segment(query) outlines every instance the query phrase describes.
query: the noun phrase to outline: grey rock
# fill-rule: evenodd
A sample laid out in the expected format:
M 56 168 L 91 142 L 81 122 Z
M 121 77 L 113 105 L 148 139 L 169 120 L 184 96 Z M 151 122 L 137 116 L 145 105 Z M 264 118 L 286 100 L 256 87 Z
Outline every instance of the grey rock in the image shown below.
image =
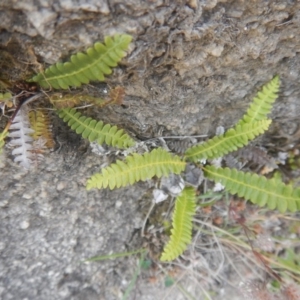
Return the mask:
M 3 0 L 0 4 L 0 67 L 2 75 L 12 81 L 25 77 L 24 70 L 38 72 L 37 61 L 43 65 L 66 59 L 71 53 L 82 51 L 106 35 L 125 32 L 133 35 L 134 39 L 129 54 L 106 82 L 111 86 L 122 84 L 126 89 L 125 106 L 89 111 L 98 119 L 121 126 L 137 137 L 152 138 L 162 135 L 157 131 L 162 125 L 171 135 L 184 136 L 205 134 L 214 135 L 216 127 L 230 128 L 242 116 L 259 87 L 278 73 L 282 80 L 280 97 L 276 102 L 271 116 L 274 121 L 268 133 L 256 143 L 284 148 L 289 144 L 299 144 L 300 91 L 299 87 L 300 53 L 299 29 L 300 23 L 300 3 L 296 1 L 254 1 L 140 1 L 136 0 L 124 1 L 38 0 L 32 1 Z M 54 116 L 55 135 L 60 141 L 61 150 L 46 155 L 44 162 L 28 173 L 12 162 L 9 148 L 1 165 L 0 196 L 0 298 L 4 300 L 17 299 L 43 300 L 70 299 L 99 299 L 112 300 L 121 298 L 136 269 L 136 257 L 84 264 L 83 260 L 96 255 L 127 251 L 128 244 L 134 249 L 141 247 L 141 242 L 131 245 L 131 238 L 136 229 L 136 220 L 144 219 L 139 202 L 147 192 L 148 184 L 138 184 L 133 187 L 112 191 L 86 191 L 84 185 L 87 178 L 106 164 L 108 159 L 83 151 L 80 140 L 73 139 L 71 134 L 62 135 L 59 121 Z M 136 291 L 136 299 L 162 299 L 167 291 L 141 281 Z M 200 296 L 201 290 L 190 282 L 185 287 Z M 95 84 L 88 91 L 100 93 L 107 87 Z M 184 297 L 174 289 L 168 299 L 183 299 Z M 276 136 L 285 136 L 284 145 Z M 5 119 L 1 118 L 0 125 L 3 129 Z M 60 182 L 66 182 L 63 188 Z

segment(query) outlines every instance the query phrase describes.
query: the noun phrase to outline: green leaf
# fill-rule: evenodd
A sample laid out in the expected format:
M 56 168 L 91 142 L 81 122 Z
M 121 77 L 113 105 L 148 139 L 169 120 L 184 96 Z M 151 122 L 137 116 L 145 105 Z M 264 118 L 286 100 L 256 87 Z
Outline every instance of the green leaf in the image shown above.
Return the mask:
M 175 259 L 185 251 L 187 245 L 191 243 L 192 235 L 192 219 L 195 213 L 196 205 L 196 201 L 195 192 L 194 188 L 190 187 L 186 187 L 182 192 L 177 198 L 175 202 L 175 207 L 172 220 L 172 225 L 170 241 L 168 243 L 164 248 L 161 258 L 161 261 L 170 261 Z
M 220 136 L 216 136 L 201 144 L 196 145 L 188 149 L 185 154 L 185 157 L 187 160 L 195 162 L 201 159 L 211 159 L 221 157 L 246 145 L 253 139 L 267 130 L 272 120 L 263 120 L 255 122 L 249 124 L 245 123 L 235 126 L 235 128 L 230 129 Z
M 162 148 L 152 150 L 150 153 L 146 153 L 142 155 L 136 153 L 129 157 L 128 155 L 125 162 L 118 160 L 113 164 L 101 170 L 102 172 L 93 175 L 87 182 L 87 190 L 94 188 L 100 189 L 109 187 L 111 189 L 122 187 L 129 185 L 131 185 L 140 180 L 144 181 L 155 176 L 160 177 L 167 176 L 171 173 L 180 174 L 185 168 L 186 163 L 184 162 L 177 156 L 172 155 Z
M 242 172 L 235 169 L 223 168 L 216 168 L 212 166 L 207 166 L 202 168 L 208 178 L 220 183 L 225 186 L 226 190 L 232 194 L 236 194 L 239 196 L 251 201 L 251 202 L 260 206 L 268 206 L 269 209 L 277 209 L 282 213 L 288 210 L 292 212 L 300 210 L 300 188 L 294 188 L 290 185 L 286 185 L 277 179 L 267 179 L 266 177 L 255 174 Z
M 81 134 L 83 138 L 87 139 L 91 142 L 96 141 L 100 144 L 104 143 L 104 142 L 108 145 L 120 148 L 127 148 L 134 145 L 135 143 L 133 139 L 121 129 L 120 130 L 115 126 L 109 125 L 111 124 L 106 124 L 101 121 L 97 121 L 89 117 L 84 116 L 73 108 L 67 109 L 62 109 L 58 111 L 59 117 L 63 119 L 77 134 Z
M 132 39 L 131 35 L 121 34 L 117 34 L 113 37 L 105 37 L 105 44 L 96 43 L 84 53 L 80 52 L 70 57 L 70 62 L 58 63 L 49 67 L 42 73 L 40 73 L 33 77 L 30 81 L 37 82 L 42 88 L 67 89 L 72 86 L 74 87 L 78 87 L 91 81 L 105 81 L 105 75 L 109 75 L 112 71 L 111 68 L 117 66 L 117 63 L 126 55 L 126 51 Z

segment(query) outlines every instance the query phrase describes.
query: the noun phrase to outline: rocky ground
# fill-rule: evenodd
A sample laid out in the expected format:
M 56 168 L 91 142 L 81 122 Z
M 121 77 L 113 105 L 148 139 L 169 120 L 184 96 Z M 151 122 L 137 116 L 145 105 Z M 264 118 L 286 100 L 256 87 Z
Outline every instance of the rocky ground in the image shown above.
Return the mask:
M 37 71 L 45 64 L 51 64 L 89 46 L 107 35 L 125 33 L 133 35 L 133 42 L 128 55 L 105 83 L 82 87 L 86 92 L 103 95 L 109 88 L 119 84 L 124 86 L 126 94 L 124 106 L 101 109 L 88 108 L 86 112 L 98 119 L 120 126 L 140 141 L 163 135 L 214 135 L 218 126 L 230 127 L 242 116 L 258 89 L 277 73 L 281 79 L 281 90 L 271 115 L 273 122 L 271 128 L 256 144 L 265 147 L 270 155 L 277 157 L 279 152 L 299 151 L 300 126 L 299 51 L 300 4 L 296 1 L 125 1 L 16 1 L 1 1 L 0 8 L 0 80 L 13 83 Z M 89 145 L 74 134 L 53 114 L 53 131 L 56 144 L 55 151 L 46 154 L 43 161 L 28 172 L 13 162 L 10 150 L 7 146 L 1 160 L 0 205 L 0 298 L 4 300 L 13 299 L 77 299 L 123 299 L 138 267 L 140 255 L 86 263 L 85 259 L 98 255 L 132 251 L 145 246 L 149 249 L 164 241 L 154 229 L 148 228 L 149 236 L 141 240 L 140 231 L 152 199 L 150 190 L 155 182 L 147 182 L 119 190 L 85 191 L 85 180 L 115 157 L 112 153 L 102 156 L 92 153 Z M 232 250 L 232 245 L 221 240 L 219 248 L 208 247 L 210 256 L 203 251 L 204 244 L 216 240 L 210 232 L 208 240 L 198 239 L 201 256 L 185 259 L 189 263 L 173 267 L 154 262 L 157 252 L 149 251 L 144 260 L 152 258 L 152 265 L 143 269 L 127 299 L 244 299 L 237 286 L 244 279 L 256 277 L 266 279 L 259 263 L 252 263 L 250 258 Z M 297 223 L 297 215 L 287 215 L 294 220 L 289 225 L 275 214 L 271 223 L 285 230 L 279 235 L 294 234 L 293 241 L 299 239 L 299 233 L 285 229 Z M 159 216 L 169 208 L 169 202 L 159 209 L 152 213 Z M 167 276 L 181 281 L 168 287 Z M 209 219 L 200 214 L 199 220 L 210 222 L 214 216 Z M 41 101 L 43 106 L 50 107 L 45 96 Z M 218 210 L 225 214 L 227 208 L 220 204 Z M 4 127 L 7 118 L 2 116 L 0 125 Z M 220 253 L 225 253 L 226 259 L 219 261 Z M 250 210 L 255 221 L 260 219 Z M 202 296 L 211 290 L 211 295 Z

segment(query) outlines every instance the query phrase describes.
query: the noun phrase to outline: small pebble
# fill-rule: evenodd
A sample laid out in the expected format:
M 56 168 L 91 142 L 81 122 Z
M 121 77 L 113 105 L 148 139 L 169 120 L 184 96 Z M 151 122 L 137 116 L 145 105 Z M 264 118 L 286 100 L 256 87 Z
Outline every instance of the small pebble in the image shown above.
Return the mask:
M 4 200 L 0 200 L 0 207 L 4 207 L 8 205 L 9 201 L 6 199 Z
M 65 189 L 66 185 L 67 185 L 65 181 L 62 181 L 58 182 L 58 183 L 56 187 L 57 191 L 61 191 L 61 190 Z
M 4 250 L 6 246 L 7 245 L 3 242 L 0 242 L 0 251 Z
M 27 199 L 27 200 L 32 198 L 32 195 L 27 193 L 24 193 L 22 197 L 22 198 Z
M 20 224 L 20 228 L 23 229 L 27 229 L 29 226 L 31 224 L 27 221 L 22 221 Z
M 117 207 L 115 208 L 120 208 L 122 205 L 122 201 L 116 201 L 115 206 Z
M 42 191 L 39 196 L 42 198 L 47 198 L 48 194 L 46 191 Z

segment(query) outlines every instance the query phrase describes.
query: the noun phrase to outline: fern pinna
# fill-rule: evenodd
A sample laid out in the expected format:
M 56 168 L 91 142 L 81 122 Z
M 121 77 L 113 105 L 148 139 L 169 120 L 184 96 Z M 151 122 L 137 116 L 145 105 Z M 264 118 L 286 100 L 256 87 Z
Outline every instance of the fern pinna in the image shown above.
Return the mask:
M 126 55 L 125 49 L 126 51 L 132 39 L 131 35 L 121 34 L 117 34 L 113 37 L 106 36 L 103 44 L 99 42 L 95 43 L 93 47 L 87 49 L 86 54 L 80 52 L 70 57 L 70 62 L 58 63 L 48 68 L 43 72 L 33 77 L 30 81 L 37 82 L 42 88 L 67 89 L 70 87 L 79 87 L 83 84 L 87 84 L 91 81 L 104 81 L 105 75 L 109 75 L 112 71 L 111 67 L 116 67 L 118 62 Z
M 187 246 L 191 243 L 192 237 L 192 219 L 195 213 L 196 207 L 196 202 L 195 189 L 191 187 L 186 187 L 182 192 L 176 199 L 175 204 L 172 220 L 172 225 L 170 241 L 168 243 L 164 248 L 163 252 L 161 256 L 161 261 L 170 261 L 175 259 L 184 252 Z

